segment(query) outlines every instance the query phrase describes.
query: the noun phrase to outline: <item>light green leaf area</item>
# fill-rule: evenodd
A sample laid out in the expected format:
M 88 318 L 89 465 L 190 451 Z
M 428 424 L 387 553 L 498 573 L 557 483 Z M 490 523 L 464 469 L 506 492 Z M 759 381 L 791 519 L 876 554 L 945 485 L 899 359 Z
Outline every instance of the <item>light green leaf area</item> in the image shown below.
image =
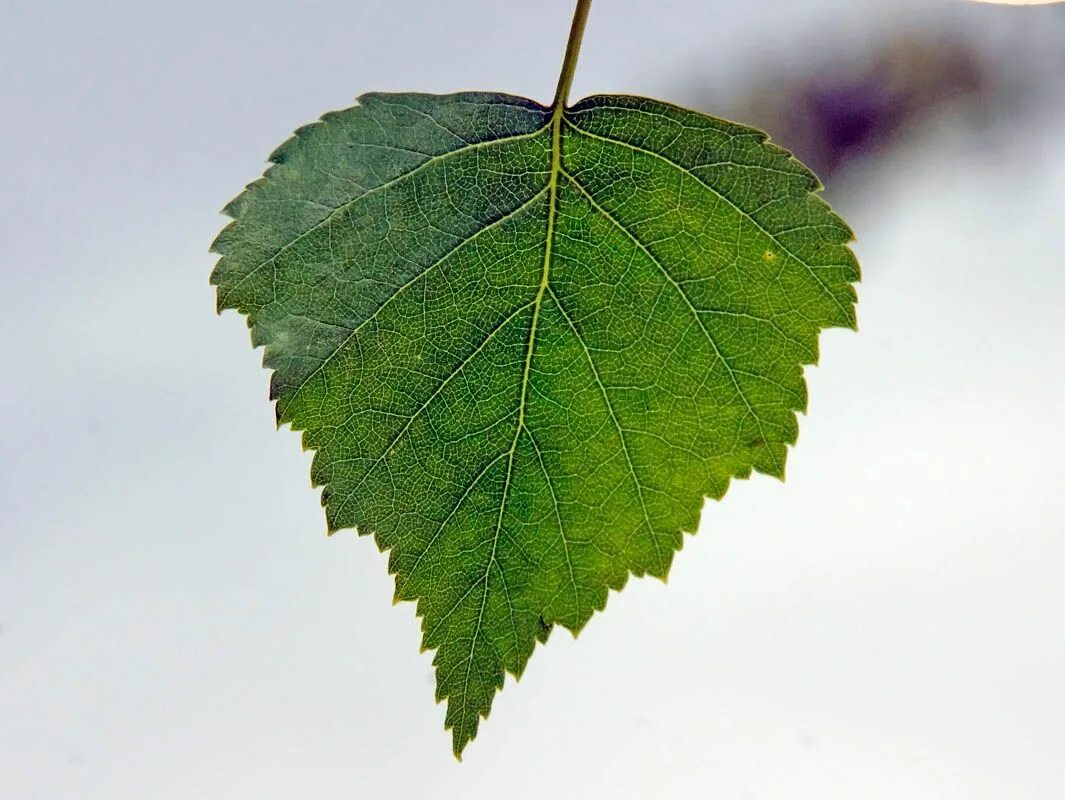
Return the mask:
M 507 673 L 520 676 L 534 648 L 557 623 L 577 633 L 631 574 L 665 577 L 685 531 L 695 531 L 704 497 L 721 498 L 731 479 L 757 471 L 781 477 L 807 397 L 801 366 L 816 362 L 821 328 L 853 326 L 857 264 L 847 245 L 853 234 L 819 197 L 818 179 L 761 132 L 649 99 L 596 95 L 564 110 L 501 94 L 452 95 L 374 94 L 299 131 L 272 155 L 273 166 L 225 209 L 234 220 L 216 239 L 218 305 L 247 315 L 255 346 L 264 346 L 279 421 L 302 431 L 331 531 L 355 527 L 388 553 L 398 600 L 416 600 L 427 648 L 435 650 L 438 699 L 445 699 L 456 755 L 475 735 Z

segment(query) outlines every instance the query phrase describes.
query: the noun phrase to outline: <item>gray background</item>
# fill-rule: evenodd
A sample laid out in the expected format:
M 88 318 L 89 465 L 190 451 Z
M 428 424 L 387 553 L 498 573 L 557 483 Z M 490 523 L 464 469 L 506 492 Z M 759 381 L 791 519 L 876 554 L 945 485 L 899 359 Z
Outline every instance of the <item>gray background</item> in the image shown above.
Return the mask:
M 1024 111 L 979 131 L 947 113 L 905 145 L 847 178 L 857 194 L 840 194 L 840 207 L 859 234 L 861 334 L 833 330 L 823 337 L 822 367 L 808 370 L 811 404 L 785 485 L 764 477 L 734 485 L 724 503 L 707 503 L 700 531 L 677 558 L 668 584 L 635 579 L 576 640 L 560 630 L 535 655 L 519 687 L 509 681 L 461 766 L 453 760 L 411 603 L 393 607 L 384 556 L 349 532 L 329 539 L 297 435 L 274 431 L 266 375 L 237 315 L 214 316 L 208 245 L 224 222 L 216 210 L 263 170 L 263 158 L 296 127 L 368 90 L 501 89 L 546 100 L 552 94 L 571 9 L 571 0 L 407 2 L 2 2 L 0 13 L 0 577 L 0 798 L 347 798 L 356 797 L 1060 798 L 1065 795 L 1065 581 L 1065 338 L 1061 208 L 1065 208 L 1065 93 L 1052 80 Z M 1038 57 L 1052 11 L 909 2 L 722 0 L 600 0 L 594 6 L 573 95 L 614 90 L 686 101 L 694 73 L 729 96 L 761 62 L 797 63 L 835 43 L 861 44 L 891 25 L 967 19 L 1018 62 Z

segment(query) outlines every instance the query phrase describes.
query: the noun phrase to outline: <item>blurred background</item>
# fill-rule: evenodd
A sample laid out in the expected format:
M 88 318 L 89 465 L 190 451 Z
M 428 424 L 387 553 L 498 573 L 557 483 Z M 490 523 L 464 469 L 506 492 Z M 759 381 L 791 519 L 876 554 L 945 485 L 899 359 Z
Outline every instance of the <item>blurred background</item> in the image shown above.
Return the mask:
M 208 246 L 225 221 L 217 210 L 263 169 L 265 156 L 296 127 L 368 90 L 498 89 L 546 100 L 553 94 L 572 2 L 313 0 L 303 3 L 4 0 L 0 5 L 0 236 L 0 797 L 9 800 L 88 798 L 607 797 L 1050 799 L 1065 797 L 1065 256 L 1065 7 L 873 0 L 600 0 L 593 7 L 573 96 L 610 91 L 649 95 L 763 126 L 821 173 L 830 199 L 858 233 L 860 334 L 834 330 L 822 336 L 822 365 L 808 370 L 811 405 L 784 484 L 762 477 L 734 484 L 724 502 L 706 504 L 701 528 L 677 558 L 668 584 L 634 580 L 576 640 L 560 630 L 535 655 L 519 687 L 509 681 L 461 766 L 453 760 L 412 604 L 391 606 L 392 584 L 372 543 L 345 532 L 329 540 L 297 434 L 274 431 L 265 373 L 238 315 L 215 316 Z

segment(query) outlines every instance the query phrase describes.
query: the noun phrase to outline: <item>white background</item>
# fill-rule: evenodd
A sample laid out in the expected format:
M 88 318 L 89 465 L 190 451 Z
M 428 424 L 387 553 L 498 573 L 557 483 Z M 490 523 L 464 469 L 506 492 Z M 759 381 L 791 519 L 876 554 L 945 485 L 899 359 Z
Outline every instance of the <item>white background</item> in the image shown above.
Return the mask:
M 546 100 L 552 92 L 571 10 L 570 0 L 406 2 L 31 2 L 0 3 L 0 759 L 0 799 L 389 798 L 1059 798 L 1065 796 L 1065 358 L 1065 223 L 1065 94 L 1052 89 L 1039 111 L 990 138 L 947 120 L 852 180 L 864 199 L 841 208 L 859 234 L 861 334 L 833 330 L 822 338 L 822 366 L 808 371 L 811 401 L 785 485 L 764 477 L 735 484 L 723 503 L 708 503 L 699 534 L 688 538 L 667 583 L 634 580 L 576 640 L 560 629 L 534 656 L 519 686 L 510 679 L 461 765 L 453 761 L 412 605 L 392 606 L 384 556 L 348 532 L 330 539 L 296 434 L 274 431 L 267 380 L 238 315 L 215 316 L 207 247 L 224 222 L 216 210 L 263 170 L 263 158 L 296 127 L 368 90 L 502 89 Z M 759 60 L 788 58 L 946 12 L 927 3 L 601 0 L 594 6 L 574 94 L 614 90 L 679 100 L 689 71 L 731 87 Z M 981 25 L 1013 24 L 1026 11 L 971 6 Z

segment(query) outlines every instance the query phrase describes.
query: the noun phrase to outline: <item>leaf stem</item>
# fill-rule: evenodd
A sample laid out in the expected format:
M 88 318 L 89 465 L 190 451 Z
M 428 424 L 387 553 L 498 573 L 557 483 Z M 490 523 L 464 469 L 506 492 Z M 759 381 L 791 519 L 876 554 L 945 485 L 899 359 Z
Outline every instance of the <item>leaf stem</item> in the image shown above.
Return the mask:
M 577 0 L 560 76 L 552 106 L 557 112 L 566 105 L 573 79 L 586 24 L 591 5 L 591 0 Z

